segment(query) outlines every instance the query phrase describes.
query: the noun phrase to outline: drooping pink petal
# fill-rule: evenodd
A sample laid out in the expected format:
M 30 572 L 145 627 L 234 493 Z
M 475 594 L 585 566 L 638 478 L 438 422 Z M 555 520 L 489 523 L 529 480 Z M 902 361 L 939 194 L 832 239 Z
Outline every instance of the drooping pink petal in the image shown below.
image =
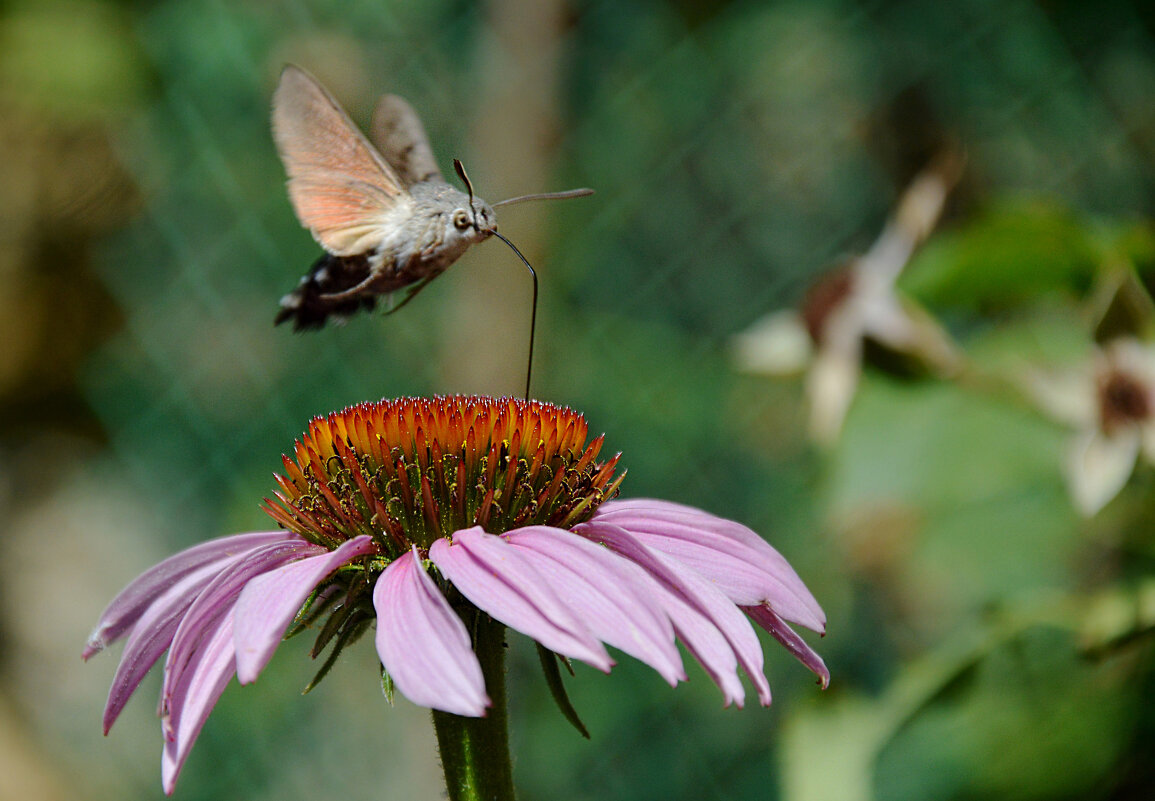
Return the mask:
M 770 608 L 764 605 L 749 607 L 742 607 L 744 611 L 757 623 L 768 632 L 796 658 L 819 677 L 821 689 L 825 689 L 829 686 L 830 674 L 822 658 Z
M 237 655 L 237 675 L 240 685 L 252 683 L 268 663 L 285 632 L 305 601 L 319 583 L 340 567 L 358 557 L 374 552 L 376 548 L 370 535 L 361 535 L 345 542 L 335 550 L 295 561 L 251 579 L 241 592 L 234 611 L 234 632 Z
M 786 559 L 755 532 L 743 525 L 682 504 L 652 499 L 632 499 L 623 501 L 610 501 L 601 506 L 593 519 L 613 523 L 636 535 L 645 535 L 643 541 L 693 567 L 717 585 L 738 605 L 752 605 L 769 602 L 783 618 L 820 632 L 824 631 L 826 619 L 821 607 Z
M 706 618 L 712 627 L 723 636 L 732 653 L 755 686 L 761 703 L 768 706 L 772 698 L 769 685 L 762 671 L 763 657 L 758 639 L 745 617 L 734 604 L 704 578 L 676 560 L 644 545 L 625 529 L 607 522 L 593 519 L 574 528 L 574 532 L 605 545 L 638 564 L 695 611 Z M 715 650 L 704 654 L 694 653 L 729 698 L 730 674 L 721 672 L 723 655 Z M 682 637 L 681 622 L 674 614 L 685 610 L 669 610 L 676 629 Z M 701 636 L 699 621 L 691 636 Z
M 382 662 L 400 692 L 414 703 L 463 716 L 481 717 L 491 702 L 486 694 L 482 671 L 466 627 L 424 569 L 414 549 L 393 561 L 379 578 L 372 594 L 377 617 L 376 647 Z
M 547 579 L 535 570 L 523 552 L 500 537 L 485 533 L 479 526 L 454 533 L 452 542 L 439 538 L 429 549 L 429 558 L 468 600 L 495 619 L 526 634 L 557 653 L 580 660 L 607 672 L 614 663 L 602 645 L 556 595 Z
M 717 516 L 695 507 L 666 500 L 642 498 L 609 501 L 600 506 L 594 518 L 598 519 L 626 514 L 638 518 L 681 522 L 701 528 L 738 541 L 759 551 L 763 556 L 785 571 L 793 570 L 787 560 L 775 549 L 753 530 L 738 522 Z
M 653 594 L 644 572 L 630 561 L 623 559 L 612 552 L 566 530 L 542 526 L 531 526 L 514 530 L 504 538 L 527 553 L 535 570 L 545 577 L 564 603 L 576 612 L 594 636 L 651 666 L 672 685 L 686 678 L 674 640 L 673 627 Z
M 207 633 L 201 645 L 193 655 L 170 699 L 167 712 L 162 721 L 162 728 L 167 735 L 162 757 L 162 785 L 165 793 L 171 796 L 180 772 L 206 720 L 235 672 L 235 654 L 232 613 L 217 616 L 214 628 Z
M 182 577 L 212 562 L 225 562 L 252 549 L 287 541 L 302 541 L 298 535 L 284 531 L 249 533 L 222 537 L 191 547 L 168 558 L 146 571 L 131 582 L 113 599 L 101 615 L 98 624 L 90 636 L 82 658 L 87 659 L 124 635 L 136 622 L 151 603 Z
M 131 631 L 111 685 L 103 719 L 106 735 L 145 675 L 170 645 L 183 615 L 207 584 L 222 568 L 222 562 L 210 562 L 181 578 L 149 605 Z
M 650 520 L 618 523 L 646 545 L 670 556 L 696 571 L 716 586 L 736 605 L 751 605 L 769 603 L 785 618 L 816 630 L 822 630 L 823 622 L 807 605 L 794 585 L 801 585 L 801 581 L 794 575 L 783 577 L 772 572 L 761 558 L 759 553 L 742 543 L 687 524 Z
M 221 571 L 204 589 L 185 613 L 174 635 L 165 663 L 160 708 L 161 715 L 165 714 L 189 664 L 204 639 L 219 629 L 219 618 L 226 613 L 231 613 L 237 597 L 246 584 L 255 577 L 302 558 L 325 553 L 324 548 L 299 540 L 278 543 L 254 550 Z
M 722 692 L 725 707 L 733 703 L 740 708 L 744 707 L 745 691 L 737 672 L 738 662 L 734 649 L 710 619 L 700 611 L 681 594 L 654 578 L 654 595 L 660 602 L 673 623 L 676 634 L 691 655 L 702 667 Z

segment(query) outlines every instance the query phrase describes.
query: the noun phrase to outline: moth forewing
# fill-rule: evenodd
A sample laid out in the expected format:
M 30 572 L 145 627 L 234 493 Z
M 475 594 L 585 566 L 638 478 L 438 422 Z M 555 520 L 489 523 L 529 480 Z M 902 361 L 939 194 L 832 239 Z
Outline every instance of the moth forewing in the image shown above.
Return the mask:
M 273 101 L 273 131 L 278 150 L 287 172 L 290 198 L 299 220 L 329 252 L 335 255 L 355 255 L 361 251 L 351 249 L 355 243 L 363 242 L 367 228 L 379 226 L 408 194 L 395 172 L 365 138 L 328 93 L 306 72 L 292 65 L 285 67 Z
M 311 226 L 307 226 L 316 241 L 332 255 L 346 257 L 380 253 L 414 212 L 415 200 L 408 194 L 399 197 L 387 208 L 363 208 L 353 216 L 343 216 L 338 219 L 338 215 L 345 215 L 348 204 L 338 206 L 330 217 L 328 211 L 323 211 L 319 221 L 332 220 L 337 224 L 322 231 Z

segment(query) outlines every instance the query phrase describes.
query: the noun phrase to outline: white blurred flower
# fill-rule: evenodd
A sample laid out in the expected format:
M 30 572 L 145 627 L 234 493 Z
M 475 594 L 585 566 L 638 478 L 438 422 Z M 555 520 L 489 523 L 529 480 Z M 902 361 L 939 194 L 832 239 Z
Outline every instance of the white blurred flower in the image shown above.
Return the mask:
M 929 236 L 941 213 L 947 195 L 956 181 L 961 164 L 956 156 L 946 156 L 919 174 L 905 191 L 894 214 L 868 252 L 822 277 L 806 296 L 801 310 L 772 312 L 735 337 L 732 344 L 734 362 L 740 371 L 784 375 L 806 371 L 806 390 L 810 406 L 810 435 L 818 442 L 829 445 L 837 438 L 859 382 L 865 340 L 871 339 L 894 351 L 916 356 L 930 366 L 945 371 L 955 363 L 955 351 L 947 335 L 927 313 L 896 295 L 895 283 L 919 244 Z
M 1120 492 L 1132 473 L 1141 453 L 1149 463 L 1155 464 L 1155 346 L 1128 338 L 1115 340 L 1096 351 L 1089 364 L 1080 370 L 1058 375 L 1037 373 L 1028 376 L 1028 390 L 1043 409 L 1056 419 L 1077 429 L 1066 456 L 1064 469 L 1070 492 L 1079 511 L 1086 516 L 1093 516 Z

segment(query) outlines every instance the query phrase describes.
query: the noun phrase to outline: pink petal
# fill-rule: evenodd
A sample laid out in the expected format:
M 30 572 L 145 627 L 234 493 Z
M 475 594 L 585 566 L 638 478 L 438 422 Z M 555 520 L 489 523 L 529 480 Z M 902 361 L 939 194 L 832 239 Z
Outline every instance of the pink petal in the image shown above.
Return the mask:
M 610 551 L 566 530 L 542 526 L 531 526 L 512 531 L 505 539 L 526 553 L 536 571 L 545 577 L 564 602 L 573 609 L 596 637 L 651 666 L 672 685 L 686 678 L 674 639 L 674 631 L 669 619 L 654 596 L 647 575 L 635 565 Z
M 821 689 L 825 689 L 829 686 L 830 674 L 822 658 L 793 631 L 771 608 L 764 606 L 744 607 L 744 611 L 757 623 L 767 631 L 805 666 L 819 677 Z
M 780 616 L 821 633 L 825 630 L 826 617 L 821 607 L 786 559 L 755 532 L 742 524 L 721 518 L 691 507 L 666 501 L 649 499 L 624 500 L 604 503 L 592 519 L 613 523 L 637 535 L 645 535 L 644 542 L 683 561 L 714 582 L 737 604 L 754 605 L 769 602 Z
M 476 606 L 507 625 L 526 634 L 557 653 L 586 662 L 608 673 L 613 663 L 603 646 L 557 597 L 548 580 L 535 570 L 524 552 L 499 537 L 485 533 L 479 526 L 454 533 L 452 542 L 439 538 L 429 549 L 429 557 L 456 589 Z
M 744 707 L 745 691 L 737 672 L 738 662 L 733 648 L 711 620 L 679 593 L 654 579 L 655 592 L 673 623 L 677 636 L 689 652 L 699 663 L 722 692 L 725 707 L 733 703 L 740 708 Z
M 795 575 L 792 582 L 770 572 L 761 562 L 759 553 L 741 543 L 689 525 L 662 521 L 620 521 L 612 518 L 605 521 L 619 524 L 646 545 L 662 552 L 693 569 L 716 586 L 734 603 L 740 605 L 755 605 L 768 603 L 785 618 L 819 631 L 824 628 L 824 621 L 809 609 L 797 590 L 791 584 L 802 584 Z
M 211 562 L 226 562 L 239 555 L 259 547 L 287 541 L 303 541 L 298 535 L 283 531 L 240 534 L 214 539 L 180 552 L 154 566 L 135 579 L 114 598 L 103 612 L 97 625 L 90 637 L 82 657 L 86 659 L 121 637 L 132 627 L 151 603 L 184 576 Z
M 108 732 L 145 675 L 169 646 L 184 614 L 210 580 L 222 569 L 221 561 L 206 564 L 181 578 L 148 607 L 132 630 L 113 679 L 104 713 L 104 734 Z M 243 557 L 230 557 L 225 563 Z
M 274 570 L 283 564 L 326 551 L 299 538 L 295 541 L 283 542 L 254 550 L 221 571 L 204 589 L 186 612 L 174 636 L 165 662 L 160 711 L 165 713 L 186 669 L 205 638 L 219 629 L 219 618 L 233 609 L 237 597 L 247 583 L 258 575 Z
M 734 689 L 736 677 L 729 665 L 730 657 L 718 648 L 717 639 L 706 639 L 711 628 L 721 635 L 732 654 L 754 684 L 763 706 L 771 702 L 770 688 L 762 672 L 763 658 L 758 639 L 746 619 L 734 604 L 712 585 L 691 569 L 658 551 L 647 547 L 624 529 L 606 522 L 592 519 L 574 528 L 575 533 L 604 544 L 642 567 L 686 605 L 667 609 L 680 636 L 718 684 L 727 698 L 741 705 L 742 694 Z M 686 606 L 709 622 L 707 626 L 696 616 L 686 616 Z M 698 638 L 698 643 L 691 642 L 692 637 Z
M 173 693 L 169 703 L 169 711 L 161 723 L 167 737 L 162 756 L 162 785 L 166 794 L 171 795 L 180 772 L 205 722 L 235 672 L 235 651 L 233 633 L 233 615 L 224 614 L 217 617 L 215 626 L 192 657 Z
M 240 685 L 252 683 L 268 663 L 290 624 L 307 598 L 323 580 L 340 567 L 360 556 L 376 552 L 371 535 L 360 535 L 344 543 L 335 550 L 295 561 L 251 579 L 241 592 L 234 611 L 234 631 L 237 654 L 237 675 Z
M 379 578 L 374 588 L 373 601 L 377 616 L 376 647 L 382 663 L 402 694 L 416 704 L 464 716 L 481 717 L 491 702 L 486 693 L 481 666 L 472 648 L 470 636 L 465 626 L 425 570 L 414 549 L 393 561 Z

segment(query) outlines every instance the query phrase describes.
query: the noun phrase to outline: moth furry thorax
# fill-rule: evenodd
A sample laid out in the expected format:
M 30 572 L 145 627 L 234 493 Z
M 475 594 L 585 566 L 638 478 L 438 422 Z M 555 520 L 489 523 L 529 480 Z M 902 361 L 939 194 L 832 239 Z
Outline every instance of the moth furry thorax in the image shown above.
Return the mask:
M 297 330 L 322 327 L 330 315 L 342 322 L 357 311 L 375 309 L 377 295 L 388 295 L 410 286 L 419 286 L 440 275 L 472 245 L 490 238 L 496 230 L 495 212 L 484 201 L 474 198 L 470 224 L 463 229 L 454 222 L 455 213 L 469 208 L 469 197 L 449 184 L 431 182 L 413 186 L 413 211 L 395 222 L 387 218 L 372 235 L 378 244 L 366 252 L 350 256 L 325 254 L 301 280 L 297 288 L 282 298 L 276 324 L 292 319 Z

